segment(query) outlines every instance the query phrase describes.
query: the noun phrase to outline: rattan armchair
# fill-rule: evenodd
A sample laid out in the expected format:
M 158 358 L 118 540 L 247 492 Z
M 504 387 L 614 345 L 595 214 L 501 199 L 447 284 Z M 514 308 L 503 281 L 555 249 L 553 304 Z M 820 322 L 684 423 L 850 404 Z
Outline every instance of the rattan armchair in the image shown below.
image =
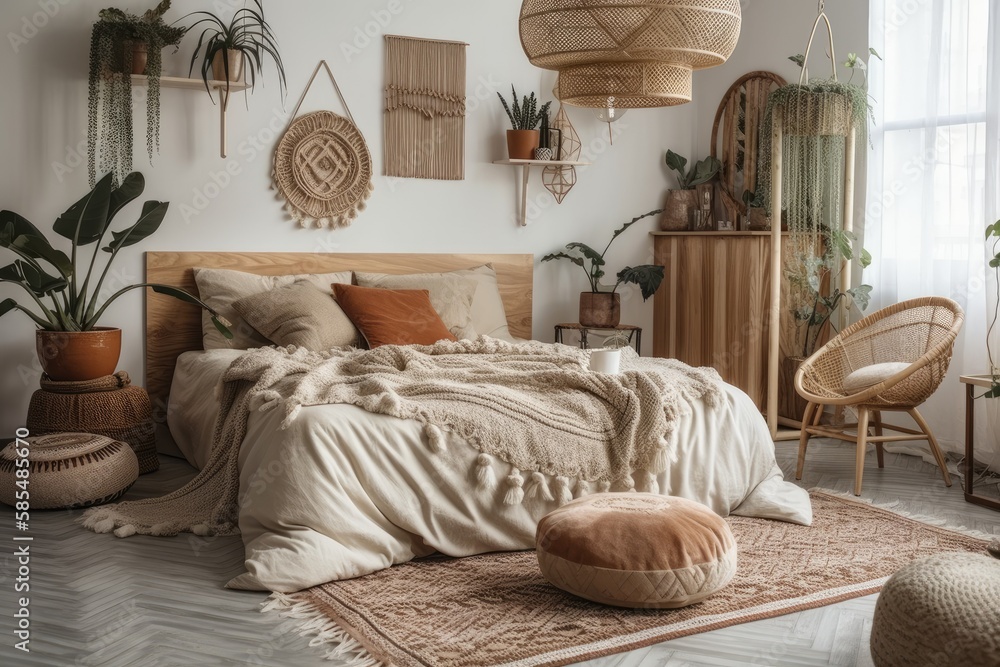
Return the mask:
M 954 341 L 964 321 L 964 313 L 957 303 L 945 298 L 927 297 L 903 302 L 872 314 L 846 328 L 802 364 L 794 378 L 795 389 L 809 403 L 803 415 L 796 479 L 801 479 L 809 439 L 814 436 L 828 437 L 856 443 L 856 472 L 854 494 L 860 496 L 867 443 L 875 443 L 879 468 L 883 467 L 883 443 L 926 439 L 942 472 L 946 486 L 951 486 L 951 480 L 940 448 L 933 433 L 916 408 L 932 395 L 944 378 L 950 362 Z M 845 389 L 845 381 L 851 373 L 861 369 L 895 362 L 901 369 L 871 386 L 851 390 Z M 858 423 L 835 427 L 820 424 L 824 406 L 847 406 L 857 409 Z M 882 411 L 904 411 L 913 418 L 920 430 L 882 423 Z M 887 429 L 900 435 L 883 435 Z M 870 426 L 874 429 L 874 437 L 869 434 Z

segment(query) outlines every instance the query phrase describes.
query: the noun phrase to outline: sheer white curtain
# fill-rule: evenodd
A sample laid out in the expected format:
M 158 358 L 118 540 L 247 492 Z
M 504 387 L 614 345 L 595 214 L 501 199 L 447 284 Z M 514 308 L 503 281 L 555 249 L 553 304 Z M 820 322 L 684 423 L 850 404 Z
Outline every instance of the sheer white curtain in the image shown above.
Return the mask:
M 870 62 L 870 89 L 877 119 L 872 133 L 873 151 L 869 161 L 864 243 L 875 259 L 862 278 L 874 286 L 874 308 L 921 296 L 938 295 L 954 298 L 965 309 L 968 320 L 957 344 L 949 376 L 922 411 L 946 449 L 961 452 L 964 440 L 964 386 L 958 382 L 958 375 L 989 373 L 985 342 L 987 313 L 992 312 L 996 297 L 988 281 L 984 227 L 1000 217 L 1000 44 L 1000 2 L 989 0 L 870 0 L 870 43 L 885 59 Z M 983 417 L 977 433 L 977 457 L 1000 468 L 997 418 L 999 401 L 984 399 L 975 406 Z

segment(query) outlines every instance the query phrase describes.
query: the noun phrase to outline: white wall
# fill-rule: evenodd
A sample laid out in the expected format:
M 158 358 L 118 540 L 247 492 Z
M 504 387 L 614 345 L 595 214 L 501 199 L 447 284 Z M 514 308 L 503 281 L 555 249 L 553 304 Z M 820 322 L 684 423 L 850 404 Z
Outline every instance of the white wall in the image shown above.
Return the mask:
M 489 164 L 505 155 L 503 132 L 506 121 L 493 90 L 515 84 L 522 92 L 534 89 L 549 99 L 554 76 L 531 66 L 521 51 L 517 33 L 518 1 L 471 2 L 460 0 L 300 0 L 264 3 L 282 49 L 290 90 L 284 109 L 290 111 L 318 60 L 328 59 L 370 148 L 375 165 L 375 191 L 366 210 L 348 230 L 301 230 L 287 219 L 269 187 L 270 151 L 284 116 L 273 68 L 245 108 L 241 98 L 229 110 L 229 161 L 218 156 L 218 117 L 205 93 L 162 89 L 161 152 L 149 166 L 144 149 L 144 105 L 136 106 L 135 166 L 148 180 L 144 198 L 171 201 L 171 210 L 159 232 L 120 260 L 118 281 L 142 279 L 142 250 L 405 252 L 531 252 L 538 258 L 570 241 L 604 244 L 611 231 L 632 216 L 660 206 L 668 182 L 661 156 L 668 147 L 689 156 L 698 144 L 699 157 L 705 153 L 715 107 L 731 80 L 758 67 L 793 75 L 785 56 L 802 50 L 814 4 L 800 0 L 751 0 L 745 3 L 743 36 L 734 58 L 724 67 L 696 74 L 694 104 L 669 109 L 632 111 L 618 123 L 613 147 L 607 144 L 607 128 L 584 109 L 568 110 L 593 165 L 580 170 L 578 185 L 558 207 L 536 179 L 531 184 L 532 218 L 525 229 L 516 225 L 515 169 Z M 17 211 L 44 229 L 88 188 L 85 163 L 89 27 L 108 0 L 8 0 L 0 4 L 0 120 L 0 207 Z M 461 40 L 469 43 L 467 77 L 469 102 L 465 181 L 454 182 L 381 178 L 382 33 Z M 0 435 L 20 425 L 39 376 L 30 321 L 17 312 L 0 319 Z M 534 336 L 551 341 L 553 323 L 576 320 L 577 295 L 587 284 L 576 266 L 549 264 L 535 266 Z M 120 367 L 142 378 L 142 296 L 134 291 L 110 308 L 103 323 L 124 328 L 124 348 Z M 850 43 L 865 38 L 867 0 L 842 0 L 829 8 L 846 50 L 864 50 Z M 620 238 L 609 255 L 610 269 L 651 261 L 650 222 Z M 652 302 L 643 303 L 635 290 L 625 290 L 622 320 L 648 329 L 644 353 L 651 353 Z M 243 4 L 236 0 L 176 0 L 168 20 L 205 7 L 217 13 Z M 342 110 L 329 86 L 320 80 L 302 108 Z M 184 76 L 193 41 L 189 36 L 178 54 L 165 54 L 164 73 Z M 240 173 L 221 189 L 214 183 L 229 164 Z M 139 12 L 153 3 L 129 0 L 115 4 Z M 119 225 L 136 219 L 138 203 L 119 215 Z M 0 298 L 16 294 L 10 285 L 0 285 Z

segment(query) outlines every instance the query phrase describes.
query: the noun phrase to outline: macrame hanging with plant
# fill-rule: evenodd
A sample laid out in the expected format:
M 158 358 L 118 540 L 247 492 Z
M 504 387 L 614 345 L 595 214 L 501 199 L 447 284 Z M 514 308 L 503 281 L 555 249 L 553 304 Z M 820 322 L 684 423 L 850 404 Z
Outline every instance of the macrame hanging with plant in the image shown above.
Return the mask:
M 822 340 L 823 332 L 835 311 L 843 304 L 853 304 L 862 310 L 867 307 L 871 286 L 859 285 L 842 293 L 832 282 L 840 276 L 847 261 L 859 259 L 863 269 L 870 263 L 870 256 L 859 247 L 853 231 L 844 228 L 845 183 L 853 181 L 846 176 L 849 141 L 864 144 L 868 122 L 872 115 L 866 81 L 864 60 L 851 53 L 843 65 L 851 70 L 851 78 L 844 82 L 838 79 L 832 29 L 822 1 L 804 54 L 789 57 L 802 68 L 799 82 L 779 87 L 769 95 L 762 136 L 772 137 L 776 116 L 781 118 L 782 141 L 781 222 L 772 220 L 771 224 L 786 224 L 789 232 L 784 270 L 788 283 L 786 304 L 799 324 L 795 344 L 789 346 L 785 353 L 808 356 Z M 832 72 L 829 79 L 808 79 L 807 61 L 818 28 L 823 21 L 827 27 Z M 773 169 L 772 141 L 761 141 L 760 169 L 756 193 L 751 205 L 770 212 Z M 852 82 L 859 70 L 863 79 L 860 84 Z M 873 49 L 871 55 L 881 58 Z
M 146 147 L 150 160 L 159 149 L 159 124 L 160 120 L 159 81 L 162 70 L 161 52 L 165 47 L 178 45 L 186 32 L 185 28 L 165 24 L 162 17 L 170 8 L 171 0 L 164 0 L 141 16 L 115 8 L 102 9 L 92 29 L 88 81 L 88 173 L 90 185 L 95 186 L 97 174 L 111 172 L 115 186 L 132 170 L 133 134 L 131 74 L 145 74 L 147 81 L 146 117 L 147 125 Z

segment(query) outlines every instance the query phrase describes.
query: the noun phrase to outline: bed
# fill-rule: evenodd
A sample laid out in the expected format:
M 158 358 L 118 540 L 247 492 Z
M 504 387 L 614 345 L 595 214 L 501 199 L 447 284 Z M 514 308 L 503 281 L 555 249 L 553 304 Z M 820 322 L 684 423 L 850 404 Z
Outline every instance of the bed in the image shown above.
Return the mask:
M 496 502 L 496 490 L 476 483 L 477 471 L 499 480 L 511 477 L 512 466 L 495 457 L 484 463 L 482 452 L 457 433 L 448 433 L 438 453 L 427 450 L 425 425 L 413 420 L 373 413 L 347 403 L 304 406 L 286 429 L 281 427 L 283 415 L 279 411 L 251 412 L 239 450 L 239 528 L 245 544 L 247 572 L 228 583 L 230 587 L 291 592 L 331 580 L 354 577 L 435 552 L 455 556 L 532 547 L 536 522 L 561 501 L 544 493 L 534 499 L 507 505 Z M 782 479 L 767 427 L 752 401 L 738 389 L 725 385 L 713 407 L 691 400 L 671 437 L 677 461 L 655 476 L 657 491 L 699 500 L 723 516 L 733 513 L 809 524 L 812 515 L 807 493 Z M 201 350 L 201 312 L 155 294 L 147 296 L 146 381 L 155 405 L 167 406 L 167 421 L 182 454 L 196 467 L 203 467 L 211 454 L 211 434 L 219 409 L 216 397 L 220 378 L 242 353 L 235 350 Z M 194 289 L 192 267 L 219 267 L 269 275 L 354 270 L 402 274 L 460 269 L 488 262 L 494 266 L 511 333 L 520 338 L 531 337 L 532 255 L 392 255 L 265 253 L 147 253 L 147 280 Z M 536 473 L 546 486 L 558 486 L 559 480 Z

